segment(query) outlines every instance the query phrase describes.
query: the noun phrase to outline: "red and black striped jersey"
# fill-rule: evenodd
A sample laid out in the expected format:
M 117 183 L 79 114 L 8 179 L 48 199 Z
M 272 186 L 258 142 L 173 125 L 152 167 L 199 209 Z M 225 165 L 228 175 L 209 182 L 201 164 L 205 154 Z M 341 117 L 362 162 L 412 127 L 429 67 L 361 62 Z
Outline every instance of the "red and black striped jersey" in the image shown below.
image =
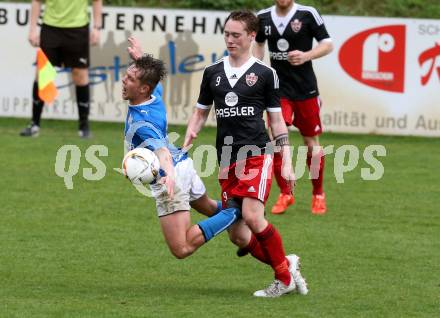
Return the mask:
M 313 7 L 300 5 L 295 3 L 289 13 L 284 17 L 277 16 L 274 6 L 259 12 L 259 31 L 256 38 L 256 42 L 263 43 L 267 40 L 270 57 L 271 65 L 277 72 L 280 78 L 280 96 L 295 100 L 301 100 L 311 98 L 319 95 L 316 77 L 314 73 L 311 60 L 299 66 L 292 66 L 287 60 L 287 55 L 289 51 L 297 50 L 305 52 L 311 50 L 313 46 L 313 39 L 320 41 L 330 38 L 325 26 L 322 18 L 317 10 Z
M 216 146 L 219 163 L 223 146 L 232 146 L 231 163 L 241 159 L 255 155 L 247 153 L 242 156 L 238 153 L 243 146 L 254 146 L 263 151 L 270 140 L 268 136 L 263 118 L 264 111 L 269 111 L 277 112 L 281 111 L 279 100 L 279 83 L 276 71 L 252 56 L 244 65 L 238 68 L 230 67 L 229 57 L 225 57 L 205 68 L 198 98 L 197 107 L 204 109 L 208 109 L 214 104 L 217 126 Z

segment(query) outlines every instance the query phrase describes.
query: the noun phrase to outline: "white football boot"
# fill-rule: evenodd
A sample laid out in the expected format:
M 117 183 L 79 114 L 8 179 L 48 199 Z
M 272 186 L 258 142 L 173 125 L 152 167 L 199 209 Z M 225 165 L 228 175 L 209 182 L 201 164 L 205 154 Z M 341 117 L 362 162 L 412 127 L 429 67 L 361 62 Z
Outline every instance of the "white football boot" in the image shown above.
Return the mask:
M 309 290 L 308 289 L 307 284 L 304 277 L 301 275 L 300 270 L 300 260 L 298 256 L 294 254 L 291 254 L 286 256 L 290 264 L 289 267 L 289 271 L 291 274 L 295 283 L 297 292 L 302 295 L 307 295 Z
M 277 279 L 276 279 L 265 289 L 256 291 L 253 295 L 256 297 L 269 297 L 273 298 L 275 297 L 279 297 L 285 294 L 287 294 L 295 290 L 296 286 L 292 274 L 291 276 L 291 280 L 289 285 L 288 286 L 283 283 Z

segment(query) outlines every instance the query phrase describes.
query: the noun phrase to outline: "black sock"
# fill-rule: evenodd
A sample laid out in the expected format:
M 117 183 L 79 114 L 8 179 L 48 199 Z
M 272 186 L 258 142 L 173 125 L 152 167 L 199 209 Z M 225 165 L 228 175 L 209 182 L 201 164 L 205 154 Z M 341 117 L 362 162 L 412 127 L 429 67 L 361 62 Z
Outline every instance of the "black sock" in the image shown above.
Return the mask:
M 76 95 L 78 108 L 79 118 L 79 128 L 80 130 L 89 129 L 89 125 L 88 120 L 90 105 L 90 96 L 89 85 L 84 85 L 86 86 L 76 86 Z
M 32 123 L 38 126 L 40 126 L 40 120 L 44 105 L 44 101 L 42 101 L 38 95 L 38 85 L 37 81 L 34 81 L 33 85 L 32 96 L 33 101 L 32 116 Z

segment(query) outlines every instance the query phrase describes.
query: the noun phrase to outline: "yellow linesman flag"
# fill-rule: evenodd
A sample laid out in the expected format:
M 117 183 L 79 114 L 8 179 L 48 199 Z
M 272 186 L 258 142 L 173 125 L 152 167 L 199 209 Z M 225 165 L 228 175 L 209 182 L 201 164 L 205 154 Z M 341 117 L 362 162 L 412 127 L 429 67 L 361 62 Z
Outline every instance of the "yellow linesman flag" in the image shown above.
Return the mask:
M 41 49 L 39 48 L 37 52 L 37 59 L 38 81 L 38 94 L 41 99 L 46 103 L 52 103 L 55 99 L 58 93 L 54 80 L 57 72 L 49 61 L 47 57 Z

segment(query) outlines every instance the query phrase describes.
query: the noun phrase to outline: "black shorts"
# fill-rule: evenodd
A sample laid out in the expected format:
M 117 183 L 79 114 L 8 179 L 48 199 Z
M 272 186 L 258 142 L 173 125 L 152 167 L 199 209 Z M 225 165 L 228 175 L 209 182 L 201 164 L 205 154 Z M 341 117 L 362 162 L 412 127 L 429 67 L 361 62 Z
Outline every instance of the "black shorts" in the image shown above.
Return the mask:
M 89 26 L 74 28 L 59 28 L 43 24 L 41 29 L 40 38 L 40 46 L 48 58 L 52 65 L 61 67 L 80 68 L 87 68 L 89 65 L 90 48 L 89 41 Z

